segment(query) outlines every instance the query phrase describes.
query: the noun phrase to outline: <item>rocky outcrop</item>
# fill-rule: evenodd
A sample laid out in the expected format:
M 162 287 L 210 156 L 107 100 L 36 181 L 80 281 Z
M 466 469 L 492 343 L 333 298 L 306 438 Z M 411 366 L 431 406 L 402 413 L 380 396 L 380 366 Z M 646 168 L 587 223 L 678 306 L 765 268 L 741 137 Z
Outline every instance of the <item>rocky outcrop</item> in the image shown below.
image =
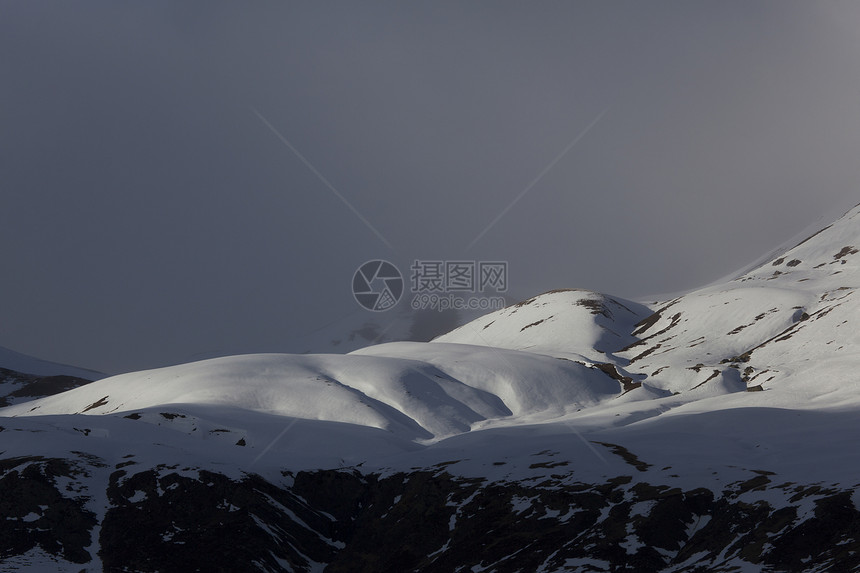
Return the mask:
M 852 490 L 811 484 L 781 483 L 776 475 L 760 471 L 717 492 L 706 488 L 686 489 L 642 481 L 641 476 L 622 475 L 599 483 L 580 483 L 569 473 L 551 474 L 540 482 L 501 482 L 457 477 L 443 465 L 384 476 L 344 470 L 286 473 L 280 486 L 251 473 L 238 478 L 214 472 L 176 466 L 141 467 L 133 458 L 110 467 L 92 459 L 92 469 L 104 468 L 105 484 L 78 461 L 33 457 L 0 461 L 0 553 L 5 558 L 38 548 L 62 561 L 84 565 L 99 557 L 104 571 L 309 571 L 348 572 L 411 571 L 730 571 L 743 564 L 779 571 L 857 570 L 860 566 L 860 513 L 852 500 Z M 87 506 L 99 495 L 108 500 L 101 516 Z
M 84 507 L 85 499 L 75 494 L 75 483 L 86 478 L 87 470 L 77 464 L 61 459 L 47 459 L 39 457 L 0 459 L 0 563 L 10 556 L 18 556 L 37 549 L 68 562 L 81 564 L 90 562 L 93 557 L 87 550 L 91 543 L 91 534 L 97 523 L 95 514 Z

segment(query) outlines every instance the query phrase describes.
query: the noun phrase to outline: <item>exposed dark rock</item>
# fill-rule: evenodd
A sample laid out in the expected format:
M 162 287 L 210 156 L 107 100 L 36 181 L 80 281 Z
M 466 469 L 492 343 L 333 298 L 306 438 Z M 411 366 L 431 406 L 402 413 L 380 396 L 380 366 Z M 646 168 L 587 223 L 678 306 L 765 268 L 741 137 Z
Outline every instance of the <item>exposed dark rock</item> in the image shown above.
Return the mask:
M 844 258 L 849 255 L 852 255 L 858 253 L 858 249 L 854 247 L 849 245 L 844 247 L 837 253 L 832 257 L 837 260 Z
M 105 396 L 97 401 L 89 405 L 81 411 L 82 413 L 102 406 L 107 404 L 109 396 Z
M 233 481 L 224 475 L 200 470 L 197 476 L 179 475 L 164 467 L 129 475 L 125 470 L 115 471 L 110 478 L 108 495 L 111 505 L 103 520 L 100 538 L 101 546 L 100 556 L 106 571 L 266 571 L 309 570 L 309 558 L 323 562 L 331 561 L 336 547 L 320 537 L 320 532 L 328 533 L 333 521 L 311 508 L 289 490 L 279 488 L 255 475 Z
M 579 306 L 582 306 L 590 310 L 591 314 L 595 315 L 599 314 L 611 319 L 611 312 L 601 300 L 587 299 L 581 299 L 575 303 Z
M 594 442 L 611 449 L 613 453 L 621 457 L 626 462 L 640 471 L 643 472 L 647 471 L 651 466 L 651 465 L 641 461 L 633 454 L 628 450 L 622 446 L 603 442 Z
M 595 368 L 603 372 L 613 379 L 620 383 L 623 392 L 627 392 L 641 386 L 641 382 L 634 382 L 632 377 L 620 374 L 615 365 L 610 363 L 599 363 L 594 365 Z
M 669 308 L 680 301 L 682 299 L 675 299 L 662 307 L 650 315 L 634 325 L 635 329 L 632 334 L 636 336 L 643 333 L 654 325 L 661 318 L 663 313 Z
M 727 571 L 741 563 L 767 571 L 852 571 L 860 567 L 860 514 L 852 501 L 850 490 L 780 483 L 772 473 L 758 470 L 718 492 L 703 488 L 687 490 L 654 482 L 659 472 L 646 481 L 622 475 L 595 484 L 571 480 L 575 467 L 560 459 L 551 465 L 562 472 L 537 483 L 498 482 L 457 477 L 445 471 L 445 465 L 386 476 L 334 470 L 297 472 L 289 485 L 278 486 L 252 474 L 238 479 L 205 470 L 160 466 L 131 473 L 128 465 L 107 477 L 108 508 L 100 524 L 99 554 L 105 571 L 307 571 L 324 567 L 327 572 L 415 571 L 432 573 L 469 570 L 476 566 L 498 571 L 562 571 L 570 560 L 591 559 L 612 571 Z M 57 483 L 88 477 L 80 463 L 57 459 L 19 458 L 0 460 L 0 559 L 38 548 L 67 562 L 89 564 L 96 516 L 82 507 L 86 497 L 60 490 Z M 644 473 L 651 467 L 620 445 L 602 444 Z M 105 462 L 93 458 L 94 467 L 105 467 Z M 813 500 L 813 515 L 805 510 Z
M 543 319 L 536 321 L 525 326 L 520 329 L 521 332 L 531 327 L 537 326 L 538 325 L 544 322 L 547 319 Z
M 71 497 L 58 486 L 58 478 L 78 478 L 84 474 L 82 470 L 66 460 L 32 457 L 0 460 L 0 540 L 0 561 L 5 557 L 20 555 L 37 548 L 47 553 L 73 563 L 87 563 L 93 558 L 85 549 L 91 545 L 91 532 L 97 521 L 94 514 L 84 507 L 84 499 Z

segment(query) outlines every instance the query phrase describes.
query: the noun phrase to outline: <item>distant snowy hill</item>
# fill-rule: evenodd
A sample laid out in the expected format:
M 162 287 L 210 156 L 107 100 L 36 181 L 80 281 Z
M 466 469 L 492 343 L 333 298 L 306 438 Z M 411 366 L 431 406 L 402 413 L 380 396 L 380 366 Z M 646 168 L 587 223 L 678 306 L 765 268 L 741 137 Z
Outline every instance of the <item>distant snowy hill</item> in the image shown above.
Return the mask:
M 7 571 L 39 566 L 68 571 L 93 570 L 406 571 L 860 571 L 860 376 L 860 206 L 820 232 L 738 277 L 648 305 L 584 290 L 554 290 L 477 318 L 429 342 L 388 342 L 340 354 L 262 354 L 228 357 L 105 378 L 65 392 L 0 409 L 0 491 L 7 516 L 0 523 L 0 562 Z
M 5 406 L 55 394 L 78 387 L 91 381 L 105 376 L 97 372 L 41 360 L 0 347 L 0 406 Z

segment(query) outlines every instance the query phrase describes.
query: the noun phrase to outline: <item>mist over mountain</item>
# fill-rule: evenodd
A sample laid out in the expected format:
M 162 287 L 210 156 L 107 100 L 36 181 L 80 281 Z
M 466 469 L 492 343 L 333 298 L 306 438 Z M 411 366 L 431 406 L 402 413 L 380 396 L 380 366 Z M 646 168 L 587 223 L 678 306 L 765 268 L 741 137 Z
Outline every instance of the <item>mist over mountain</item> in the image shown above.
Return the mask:
M 843 0 L 677 2 L 672 0 L 543 2 L 437 0 L 425 3 L 347 1 L 238 3 L 219 0 L 114 4 L 104 0 L 4 0 L 0 34 L 0 74 L 6 87 L 0 108 L 0 151 L 4 192 L 0 201 L 0 346 L 41 358 L 116 374 L 250 352 L 343 352 L 350 335 L 372 344 L 391 320 L 359 309 L 349 289 L 354 270 L 368 260 L 387 259 L 405 271 L 416 260 L 509 262 L 511 304 L 550 289 L 574 286 L 633 300 L 698 287 L 746 265 L 810 225 L 823 226 L 853 204 L 860 175 L 854 151 L 860 146 L 859 4 Z M 325 324 L 347 323 L 317 338 Z

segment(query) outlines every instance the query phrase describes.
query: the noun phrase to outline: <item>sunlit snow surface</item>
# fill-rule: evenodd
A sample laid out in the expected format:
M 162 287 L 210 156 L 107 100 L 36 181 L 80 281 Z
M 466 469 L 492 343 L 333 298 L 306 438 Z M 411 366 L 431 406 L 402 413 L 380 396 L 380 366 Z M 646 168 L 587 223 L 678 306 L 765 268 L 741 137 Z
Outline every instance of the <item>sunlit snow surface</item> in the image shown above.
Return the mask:
M 580 479 L 631 471 L 630 463 L 602 443 L 621 444 L 657 471 L 689 483 L 731 479 L 726 469 L 776 471 L 788 479 L 853 484 L 860 481 L 856 439 L 860 432 L 860 336 L 857 289 L 860 284 L 860 210 L 855 208 L 827 229 L 740 277 L 666 301 L 638 303 L 587 291 L 565 290 L 550 292 L 477 319 L 429 343 L 388 343 L 341 355 L 264 354 L 228 357 L 105 378 L 74 390 L 0 410 L 4 455 L 66 455 L 72 450 L 114 459 L 130 453 L 162 462 L 172 457 L 188 465 L 214 465 L 222 472 L 254 472 L 275 476 L 279 469 L 325 468 L 357 465 L 385 472 L 451 461 L 450 472 L 504 479 L 528 479 L 537 459 L 564 460 Z

